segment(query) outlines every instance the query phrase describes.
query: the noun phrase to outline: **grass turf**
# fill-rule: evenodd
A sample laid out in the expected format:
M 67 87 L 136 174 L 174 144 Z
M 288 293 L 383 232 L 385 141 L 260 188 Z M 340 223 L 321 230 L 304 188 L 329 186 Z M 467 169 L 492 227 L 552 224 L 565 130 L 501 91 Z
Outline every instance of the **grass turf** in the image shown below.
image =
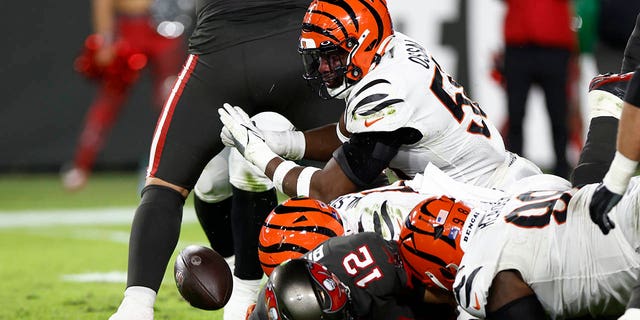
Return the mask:
M 9 227 L 2 225 L 2 217 L 26 211 L 47 213 L 47 209 L 64 213 L 64 209 L 87 210 L 109 207 L 130 208 L 131 218 L 139 200 L 138 187 L 139 180 L 137 174 L 119 173 L 101 173 L 93 176 L 85 189 L 76 193 L 68 193 L 62 189 L 57 175 L 0 175 L 0 280 L 0 320 L 19 319 L 29 320 L 64 319 L 106 319 L 118 308 L 125 285 L 121 280 L 125 275 L 128 248 L 127 243 L 131 220 L 124 220 L 120 223 L 71 225 L 59 224 L 54 225 Z M 169 265 L 156 303 L 155 319 L 211 320 L 222 319 L 222 311 L 205 311 L 193 308 L 181 298 L 175 287 L 172 273 L 174 256 Z M 206 239 L 199 225 L 192 219 L 183 223 L 180 239 L 176 253 L 189 244 L 206 244 Z M 115 282 L 108 278 L 90 281 L 72 281 L 67 278 L 86 274 L 121 275 Z M 185 211 L 193 210 L 188 200 Z

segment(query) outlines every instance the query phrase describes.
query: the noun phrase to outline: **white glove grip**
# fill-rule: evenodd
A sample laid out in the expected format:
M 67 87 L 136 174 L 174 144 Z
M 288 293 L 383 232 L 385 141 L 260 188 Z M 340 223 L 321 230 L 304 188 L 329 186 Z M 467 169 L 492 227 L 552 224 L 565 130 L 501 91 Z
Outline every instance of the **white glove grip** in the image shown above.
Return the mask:
M 303 158 L 306 147 L 305 137 L 303 131 L 292 130 L 290 131 L 263 131 L 266 143 L 275 153 L 285 158 L 292 160 L 299 160 Z
M 622 195 L 626 190 L 631 177 L 635 174 L 638 162 L 628 158 L 618 151 L 616 153 L 608 171 L 603 179 L 604 185 L 612 192 Z

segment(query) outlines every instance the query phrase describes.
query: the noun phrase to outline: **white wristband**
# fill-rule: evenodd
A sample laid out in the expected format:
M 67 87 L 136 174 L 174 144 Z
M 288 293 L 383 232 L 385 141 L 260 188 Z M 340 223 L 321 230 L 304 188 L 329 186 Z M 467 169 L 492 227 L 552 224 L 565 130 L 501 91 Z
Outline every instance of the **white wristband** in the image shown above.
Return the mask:
M 280 163 L 274 172 L 272 181 L 277 190 L 283 193 L 285 193 L 283 189 L 283 185 L 284 179 L 287 173 L 297 166 L 297 164 L 291 161 L 282 161 L 284 162 Z
M 628 158 L 618 151 L 616 153 L 608 171 L 603 179 L 604 185 L 611 191 L 620 195 L 624 193 L 627 188 L 630 178 L 635 174 L 638 162 Z
M 310 183 L 312 176 L 315 172 L 321 169 L 314 167 L 305 167 L 299 175 L 297 181 L 297 196 L 309 196 L 310 188 Z

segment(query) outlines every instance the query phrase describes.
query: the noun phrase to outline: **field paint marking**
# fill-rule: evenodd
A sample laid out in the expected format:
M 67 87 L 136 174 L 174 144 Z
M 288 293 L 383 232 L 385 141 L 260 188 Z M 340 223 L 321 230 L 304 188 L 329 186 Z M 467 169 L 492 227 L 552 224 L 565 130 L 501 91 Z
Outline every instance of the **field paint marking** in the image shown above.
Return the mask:
M 127 277 L 126 272 L 118 271 L 112 271 L 105 273 L 94 273 L 74 274 L 64 275 L 61 277 L 63 281 L 74 282 L 81 282 L 85 283 L 92 282 L 122 283 L 126 283 Z
M 34 210 L 26 211 L 0 211 L 0 229 L 4 229 L 24 227 L 41 227 L 75 225 L 110 225 L 131 224 L 136 209 L 132 207 L 121 207 L 119 208 L 83 209 Z M 183 215 L 183 223 L 198 222 L 193 207 L 185 207 Z

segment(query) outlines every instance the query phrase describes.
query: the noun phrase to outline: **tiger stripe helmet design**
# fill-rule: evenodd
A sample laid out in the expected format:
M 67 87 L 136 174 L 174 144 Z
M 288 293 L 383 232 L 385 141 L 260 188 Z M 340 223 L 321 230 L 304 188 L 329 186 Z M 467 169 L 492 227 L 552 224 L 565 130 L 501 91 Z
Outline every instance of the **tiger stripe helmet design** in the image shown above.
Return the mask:
M 391 18 L 385 0 L 314 0 L 309 7 L 303 21 L 302 30 L 299 45 L 299 51 L 303 56 L 305 64 L 305 80 L 316 79 L 321 76 L 318 71 L 320 57 L 336 50 L 347 53 L 346 63 L 343 69 L 339 71 L 348 83 L 352 84 L 359 80 L 375 67 L 386 50 L 388 44 L 394 32 Z
M 332 207 L 320 201 L 306 197 L 290 198 L 274 208 L 265 220 L 259 235 L 258 254 L 261 265 L 265 274 L 269 275 L 274 268 L 283 262 L 291 259 L 298 258 L 324 241 L 332 237 L 344 235 L 343 222 L 338 212 Z
M 400 233 L 400 253 L 411 275 L 418 279 L 428 287 L 437 287 L 451 291 L 459 265 L 463 255 L 460 245 L 461 232 L 470 210 L 467 206 L 443 195 L 439 198 L 429 198 L 418 204 L 407 217 Z

